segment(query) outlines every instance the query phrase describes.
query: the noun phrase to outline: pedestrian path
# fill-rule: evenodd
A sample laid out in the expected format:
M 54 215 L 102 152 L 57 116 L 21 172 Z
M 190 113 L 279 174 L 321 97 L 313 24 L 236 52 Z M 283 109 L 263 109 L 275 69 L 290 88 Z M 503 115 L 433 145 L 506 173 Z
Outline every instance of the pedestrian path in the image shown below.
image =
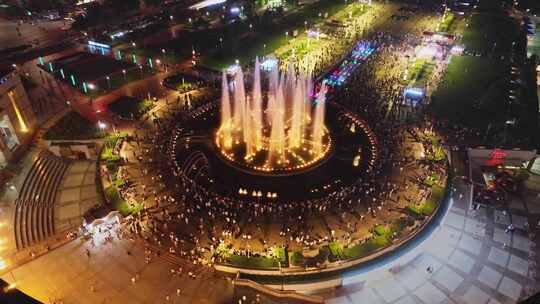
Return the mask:
M 103 241 L 104 234 L 94 234 L 95 242 L 85 241 L 79 238 L 10 272 L 3 275 L 2 279 L 16 284 L 17 288 L 44 303 L 48 303 L 52 300 L 61 300 L 65 303 L 85 304 L 106 303 L 123 303 L 127 302 L 135 304 L 150 303 L 231 303 L 232 293 L 232 285 L 228 280 L 210 275 L 200 275 L 195 279 L 185 275 L 171 274 L 172 264 L 165 259 L 155 258 L 149 263 L 145 263 L 144 246 L 126 239 L 118 240 L 115 236 L 112 241 Z
M 442 226 L 431 238 L 425 246 L 425 250 L 419 250 L 412 260 L 388 269 L 356 278 L 347 278 L 353 284 L 347 285 L 347 279 L 341 289 L 319 292 L 330 304 L 365 303 L 375 304 L 380 303 L 424 303 L 428 304 L 443 303 L 491 304 L 502 303 L 515 303 L 527 296 L 528 289 L 534 286 L 535 280 L 529 276 L 534 272 L 531 256 L 535 244 L 529 240 L 528 235 L 522 232 L 505 233 L 505 225 L 494 223 L 494 214 L 491 210 L 482 209 L 475 211 L 467 209 L 467 196 L 461 199 L 456 195 L 455 200 Z M 456 192 L 465 191 L 467 187 L 461 186 Z

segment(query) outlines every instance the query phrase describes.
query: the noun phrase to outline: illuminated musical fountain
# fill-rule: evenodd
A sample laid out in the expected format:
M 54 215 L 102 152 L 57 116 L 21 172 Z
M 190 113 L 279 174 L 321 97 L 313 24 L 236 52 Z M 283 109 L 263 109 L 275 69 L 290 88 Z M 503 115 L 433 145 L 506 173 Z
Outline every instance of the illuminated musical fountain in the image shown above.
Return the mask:
M 264 173 L 290 173 L 310 167 L 318 163 L 329 153 L 331 146 L 331 139 L 325 121 L 326 85 L 322 85 L 315 98 L 311 97 L 313 88 L 311 79 L 302 75 L 296 75 L 291 67 L 286 74 L 280 74 L 277 68 L 270 71 L 268 77 L 268 89 L 264 95 L 261 83 L 261 72 L 258 59 L 255 64 L 251 90 L 251 94 L 246 94 L 243 71 L 238 67 L 231 83 L 227 80 L 227 76 L 224 71 L 222 82 L 221 113 L 221 123 L 215 138 L 215 142 L 222 156 L 234 163 L 250 169 Z

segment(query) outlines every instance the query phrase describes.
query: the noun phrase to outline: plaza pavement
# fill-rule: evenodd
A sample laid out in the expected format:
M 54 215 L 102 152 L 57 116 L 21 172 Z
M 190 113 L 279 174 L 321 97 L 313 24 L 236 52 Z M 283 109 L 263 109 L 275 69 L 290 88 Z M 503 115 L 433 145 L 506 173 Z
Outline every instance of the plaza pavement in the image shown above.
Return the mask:
M 36 21 L 32 24 L 26 23 L 19 24 L 15 21 L 0 18 L 0 49 L 10 48 L 27 44 L 31 45 L 38 39 L 41 45 L 45 45 L 51 43 L 56 43 L 61 39 L 65 38 L 67 33 L 59 28 L 65 25 L 63 21 Z M 21 35 L 17 35 L 17 27 L 19 27 Z
M 513 235 L 505 233 L 505 222 L 495 218 L 494 211 L 483 209 L 474 212 L 468 209 L 469 195 L 464 195 L 460 200 L 460 194 L 468 194 L 469 187 L 458 183 L 453 200 L 453 204 L 442 225 L 423 245 L 406 257 L 407 261 L 357 276 L 343 278 L 343 287 L 329 290 L 320 290 L 313 293 L 323 296 L 327 303 L 367 303 L 371 304 L 388 303 L 402 304 L 407 303 L 454 303 L 475 304 L 515 303 L 526 294 L 526 289 L 537 284 L 530 276 L 533 266 L 528 255 L 534 245 L 524 232 L 516 231 Z M 3 275 L 2 279 L 16 283 L 18 288 L 44 302 L 61 299 L 66 303 L 121 303 L 127 300 L 131 303 L 229 303 L 233 295 L 233 288 L 229 281 L 215 276 L 206 270 L 194 280 L 185 275 L 186 271 L 201 272 L 199 267 L 183 265 L 184 275 L 171 275 L 172 264 L 185 263 L 180 260 L 171 261 L 163 258 L 154 258 L 150 264 L 145 264 L 143 248 L 140 244 L 127 240 L 104 241 L 102 234 L 96 234 L 96 247 L 80 238 Z M 539 204 L 532 200 L 526 202 L 526 206 Z M 130 281 L 132 277 L 139 277 L 135 284 Z M 86 254 L 86 249 L 90 250 L 90 258 Z M 509 213 L 517 217 L 517 211 Z M 427 271 L 428 266 L 433 269 L 431 273 Z
M 120 240 L 106 241 L 98 234 L 95 238 L 96 247 L 92 246 L 90 241 L 85 241 L 79 238 L 2 276 L 2 279 L 15 284 L 21 290 L 44 303 L 61 300 L 63 304 L 106 303 L 228 303 L 232 295 L 232 286 L 228 280 L 216 277 L 207 271 L 193 279 L 185 274 L 190 268 L 184 265 L 184 274 L 180 276 L 170 274 L 174 264 L 164 258 L 154 258 L 149 264 L 145 263 L 143 247 L 129 240 Z M 200 274 L 201 270 L 192 270 Z M 90 256 L 85 253 L 88 248 Z M 136 281 L 132 283 L 134 276 Z
M 530 262 L 529 253 L 534 250 L 535 244 L 531 242 L 525 232 L 505 233 L 506 223 L 496 223 L 493 211 L 484 209 L 473 211 L 468 208 L 469 195 L 465 195 L 460 199 L 459 193 L 469 193 L 469 186 L 460 184 L 453 199 L 453 204 L 442 225 L 410 259 L 392 267 L 355 277 L 344 278 L 344 286 L 334 290 L 320 291 L 316 293 L 325 297 L 329 304 L 364 303 L 374 304 L 385 303 L 405 304 L 410 303 L 423 303 L 427 304 L 444 303 L 484 304 L 515 303 L 526 295 L 528 287 L 537 289 L 537 283 L 531 274 L 535 271 L 535 264 Z M 532 200 L 527 205 L 538 205 L 540 202 Z M 428 267 L 433 268 L 430 273 Z

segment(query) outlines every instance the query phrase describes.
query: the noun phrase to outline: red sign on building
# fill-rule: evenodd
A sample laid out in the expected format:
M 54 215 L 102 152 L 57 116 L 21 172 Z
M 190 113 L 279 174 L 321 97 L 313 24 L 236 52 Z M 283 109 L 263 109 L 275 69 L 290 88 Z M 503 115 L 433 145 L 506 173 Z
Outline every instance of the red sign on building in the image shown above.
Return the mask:
M 500 149 L 493 149 L 490 154 L 490 159 L 486 161 L 486 165 L 491 166 L 495 166 L 500 165 L 504 163 L 504 159 L 507 157 L 507 153 L 504 150 Z

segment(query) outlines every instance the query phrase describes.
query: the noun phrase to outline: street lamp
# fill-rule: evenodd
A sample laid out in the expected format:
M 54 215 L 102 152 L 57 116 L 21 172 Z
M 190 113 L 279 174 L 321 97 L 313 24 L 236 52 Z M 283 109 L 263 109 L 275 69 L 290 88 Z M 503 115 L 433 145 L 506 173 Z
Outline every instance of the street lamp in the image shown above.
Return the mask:
M 127 80 L 126 77 L 126 71 L 124 68 L 122 71 L 124 78 L 125 82 Z
M 108 76 L 104 77 L 106 78 L 109 90 L 110 89 L 111 89 L 110 77 Z

